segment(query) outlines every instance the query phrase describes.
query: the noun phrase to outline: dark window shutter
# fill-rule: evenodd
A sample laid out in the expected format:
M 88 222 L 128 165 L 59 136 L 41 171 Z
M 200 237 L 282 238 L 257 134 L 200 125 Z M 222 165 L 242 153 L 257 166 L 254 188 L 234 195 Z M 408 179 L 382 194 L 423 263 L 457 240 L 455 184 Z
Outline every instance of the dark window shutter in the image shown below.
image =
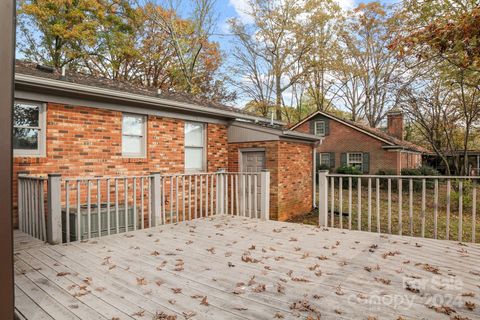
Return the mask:
M 329 119 L 325 119 L 324 121 L 325 125 L 325 136 L 328 136 L 329 134 Z
M 336 153 L 332 152 L 330 154 L 330 168 L 335 168 L 335 154 Z
M 313 120 L 309 122 L 310 126 L 310 134 L 313 134 L 314 136 L 315 132 L 315 120 L 314 122 Z
M 316 152 L 315 155 L 316 170 L 318 170 L 320 166 L 320 153 Z
M 347 166 L 347 154 L 345 153 L 341 153 L 341 166 L 343 167 Z
M 370 154 L 368 153 L 363 153 L 363 162 L 362 160 L 363 173 L 368 174 L 370 171 Z

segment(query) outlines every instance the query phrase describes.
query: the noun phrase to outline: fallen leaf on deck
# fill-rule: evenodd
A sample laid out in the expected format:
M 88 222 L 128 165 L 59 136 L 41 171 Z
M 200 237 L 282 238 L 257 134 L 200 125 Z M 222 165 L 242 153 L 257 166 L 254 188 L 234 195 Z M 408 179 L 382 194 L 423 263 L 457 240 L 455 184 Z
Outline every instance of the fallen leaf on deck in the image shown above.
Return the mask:
M 174 292 L 172 293 L 178 294 L 182 292 L 182 289 L 180 288 L 172 288 L 170 289 Z
M 466 301 L 465 303 L 465 307 L 471 311 L 472 311 L 476 308 L 476 304 L 475 303 L 470 301 Z
M 442 305 L 443 306 L 434 306 L 432 305 L 428 306 L 427 304 L 427 308 L 431 309 L 439 313 L 443 313 L 444 314 L 449 315 L 453 313 L 455 313 L 457 312 L 453 309 L 451 307 Z
M 189 319 L 195 316 L 196 314 L 196 312 L 192 311 L 185 311 L 187 312 L 183 312 L 183 317 L 184 315 L 185 319 Z
M 56 274 L 58 275 L 56 276 L 64 276 L 72 274 L 69 272 L 60 272 Z
M 147 282 L 144 277 L 138 278 L 137 276 L 136 281 L 137 279 L 137 285 L 147 285 Z
M 207 296 L 204 296 L 200 303 L 202 305 L 208 306 L 209 304 L 207 300 Z
M 132 314 L 132 316 L 134 316 L 143 317 L 145 312 L 145 310 L 142 310 L 138 311 Z
M 167 315 L 166 313 L 162 312 L 158 313 L 158 311 L 154 316 L 152 320 L 176 320 L 177 318 L 177 316 L 175 315 Z

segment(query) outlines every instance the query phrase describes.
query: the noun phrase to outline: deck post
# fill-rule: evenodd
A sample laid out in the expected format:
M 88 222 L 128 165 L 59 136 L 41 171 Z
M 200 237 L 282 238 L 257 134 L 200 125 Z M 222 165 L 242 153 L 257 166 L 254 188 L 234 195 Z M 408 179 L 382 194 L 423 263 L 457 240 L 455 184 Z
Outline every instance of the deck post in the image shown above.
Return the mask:
M 319 225 L 326 227 L 328 226 L 328 181 L 327 174 L 330 172 L 327 170 L 320 170 L 318 173 L 319 181 L 318 185 L 319 195 L 318 199 L 319 221 Z
M 260 197 L 261 202 L 260 206 L 261 210 L 261 219 L 264 220 L 269 220 L 270 200 L 270 174 L 269 170 L 265 169 L 263 169 L 260 174 L 261 192 L 261 199 Z
M 224 205 L 225 201 L 224 197 L 225 193 L 224 187 L 225 188 L 224 180 L 223 178 L 226 171 L 226 169 L 219 169 L 216 174 L 216 214 L 224 214 Z
M 48 191 L 47 195 L 48 199 L 48 208 L 47 231 L 47 241 L 51 244 L 58 244 L 62 243 L 62 237 L 61 196 L 61 175 L 57 173 L 48 174 Z
M 161 204 L 162 206 L 161 199 L 161 174 L 158 172 L 151 173 L 152 179 L 151 184 L 151 188 L 150 203 L 152 215 L 152 225 L 157 227 L 157 223 L 161 222 Z

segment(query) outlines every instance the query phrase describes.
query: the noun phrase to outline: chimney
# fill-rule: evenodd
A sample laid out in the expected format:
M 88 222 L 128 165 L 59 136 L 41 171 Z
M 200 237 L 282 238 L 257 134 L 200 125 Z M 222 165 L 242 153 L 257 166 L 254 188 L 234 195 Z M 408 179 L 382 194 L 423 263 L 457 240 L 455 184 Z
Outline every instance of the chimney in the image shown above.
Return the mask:
M 403 114 L 401 111 L 391 111 L 387 113 L 387 133 L 394 137 L 398 139 L 403 140 L 404 135 L 404 131 Z

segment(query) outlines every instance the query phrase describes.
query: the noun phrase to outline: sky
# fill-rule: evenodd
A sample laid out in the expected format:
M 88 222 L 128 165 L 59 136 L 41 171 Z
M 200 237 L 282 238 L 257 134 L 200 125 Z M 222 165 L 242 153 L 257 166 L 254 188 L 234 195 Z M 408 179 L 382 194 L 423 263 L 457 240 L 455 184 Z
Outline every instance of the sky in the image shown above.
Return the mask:
M 224 53 L 227 54 L 231 48 L 230 41 L 229 30 L 227 21 L 232 18 L 240 18 L 245 24 L 252 20 L 245 12 L 248 8 L 248 4 L 249 0 L 216 0 L 216 11 L 218 15 L 218 20 L 217 31 L 212 40 L 219 42 Z M 372 2 L 372 0 L 336 0 L 343 9 L 347 10 L 352 8 L 363 2 Z M 393 3 L 399 1 L 391 0 L 379 0 L 383 3 Z

